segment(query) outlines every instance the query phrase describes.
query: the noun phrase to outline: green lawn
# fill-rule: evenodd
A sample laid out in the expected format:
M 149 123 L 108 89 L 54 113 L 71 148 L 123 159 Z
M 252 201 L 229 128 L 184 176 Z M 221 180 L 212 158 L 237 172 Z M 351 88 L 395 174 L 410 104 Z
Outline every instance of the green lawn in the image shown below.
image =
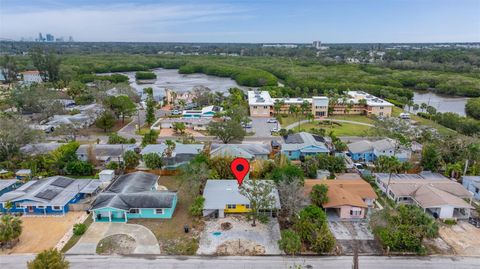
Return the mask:
M 373 124 L 374 122 L 374 120 L 364 115 L 336 115 L 334 116 L 330 116 L 327 118 L 325 119 L 331 119 L 346 120 L 358 122 Z
M 318 124 L 322 122 L 315 121 L 317 122 L 306 123 L 302 124 L 294 128 L 295 131 L 310 131 L 311 128 L 321 128 L 326 130 L 326 132 L 333 131 L 334 134 L 338 136 L 369 136 L 369 131 L 372 127 L 367 126 L 348 123 Z

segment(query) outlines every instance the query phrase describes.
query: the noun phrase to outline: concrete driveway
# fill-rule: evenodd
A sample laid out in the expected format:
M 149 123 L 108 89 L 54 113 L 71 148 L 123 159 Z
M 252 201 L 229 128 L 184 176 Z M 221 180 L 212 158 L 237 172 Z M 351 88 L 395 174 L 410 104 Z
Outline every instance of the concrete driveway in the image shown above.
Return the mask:
M 157 240 L 154 234 L 150 230 L 143 226 L 134 224 L 116 223 L 100 223 L 96 222 L 91 224 L 89 228 L 76 245 L 67 252 L 69 254 L 96 254 L 96 248 L 101 239 L 111 235 L 120 234 L 125 234 L 130 236 L 136 240 L 136 247 L 132 254 L 160 254 L 160 248 Z
M 359 253 L 366 254 L 378 254 L 382 252 L 372 233 L 367 222 L 361 221 L 335 221 L 329 220 L 328 223 L 330 229 L 337 241 L 337 243 L 341 248 L 342 254 L 347 255 L 352 255 L 355 249 L 357 249 Z

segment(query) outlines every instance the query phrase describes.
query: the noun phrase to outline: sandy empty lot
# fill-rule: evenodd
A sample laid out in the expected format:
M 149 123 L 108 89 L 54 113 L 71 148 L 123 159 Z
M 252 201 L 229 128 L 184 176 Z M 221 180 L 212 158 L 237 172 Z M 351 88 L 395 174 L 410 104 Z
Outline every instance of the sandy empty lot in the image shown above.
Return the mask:
M 56 245 L 62 238 L 82 216 L 86 212 L 69 212 L 63 217 L 21 217 L 23 230 L 18 244 L 12 249 L 1 252 L 5 254 L 16 253 L 37 253 L 47 249 L 55 247 Z
M 480 256 L 480 229 L 475 227 L 467 222 L 465 221 L 461 221 L 456 225 L 450 226 L 445 226 L 441 227 L 439 231 L 441 238 L 451 246 L 454 250 L 456 254 L 470 256 Z
M 161 129 L 160 132 L 159 137 L 163 137 L 167 136 L 168 137 L 172 136 L 176 136 L 176 135 L 173 130 L 174 129 Z M 194 130 L 190 129 L 185 129 L 185 132 L 188 134 L 190 134 L 195 137 L 200 137 L 204 136 L 203 134 Z

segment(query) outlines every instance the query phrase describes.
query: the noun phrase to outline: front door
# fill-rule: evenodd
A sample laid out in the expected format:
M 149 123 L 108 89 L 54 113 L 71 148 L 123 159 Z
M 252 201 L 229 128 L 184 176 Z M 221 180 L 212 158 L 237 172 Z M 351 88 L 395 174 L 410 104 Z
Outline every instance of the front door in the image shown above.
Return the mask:
M 34 207 L 32 206 L 27 206 L 27 209 L 29 213 L 33 213 L 34 211 Z

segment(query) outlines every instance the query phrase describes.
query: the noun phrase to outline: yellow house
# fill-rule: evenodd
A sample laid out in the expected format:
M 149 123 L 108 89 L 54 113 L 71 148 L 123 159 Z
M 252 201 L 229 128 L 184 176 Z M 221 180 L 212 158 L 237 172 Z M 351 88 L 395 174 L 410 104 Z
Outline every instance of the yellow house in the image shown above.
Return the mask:
M 219 180 L 208 180 L 205 187 L 203 195 L 205 199 L 203 214 L 205 216 L 210 216 L 223 218 L 227 214 L 240 214 L 250 212 L 250 201 L 243 195 L 239 191 L 237 180 Z M 271 193 L 273 203 L 270 208 L 262 209 L 266 211 L 274 212 L 280 208 L 280 204 L 278 192 L 274 187 Z M 267 180 L 261 180 L 270 184 L 274 185 L 273 181 Z M 244 181 L 244 185 L 248 179 L 248 175 Z

